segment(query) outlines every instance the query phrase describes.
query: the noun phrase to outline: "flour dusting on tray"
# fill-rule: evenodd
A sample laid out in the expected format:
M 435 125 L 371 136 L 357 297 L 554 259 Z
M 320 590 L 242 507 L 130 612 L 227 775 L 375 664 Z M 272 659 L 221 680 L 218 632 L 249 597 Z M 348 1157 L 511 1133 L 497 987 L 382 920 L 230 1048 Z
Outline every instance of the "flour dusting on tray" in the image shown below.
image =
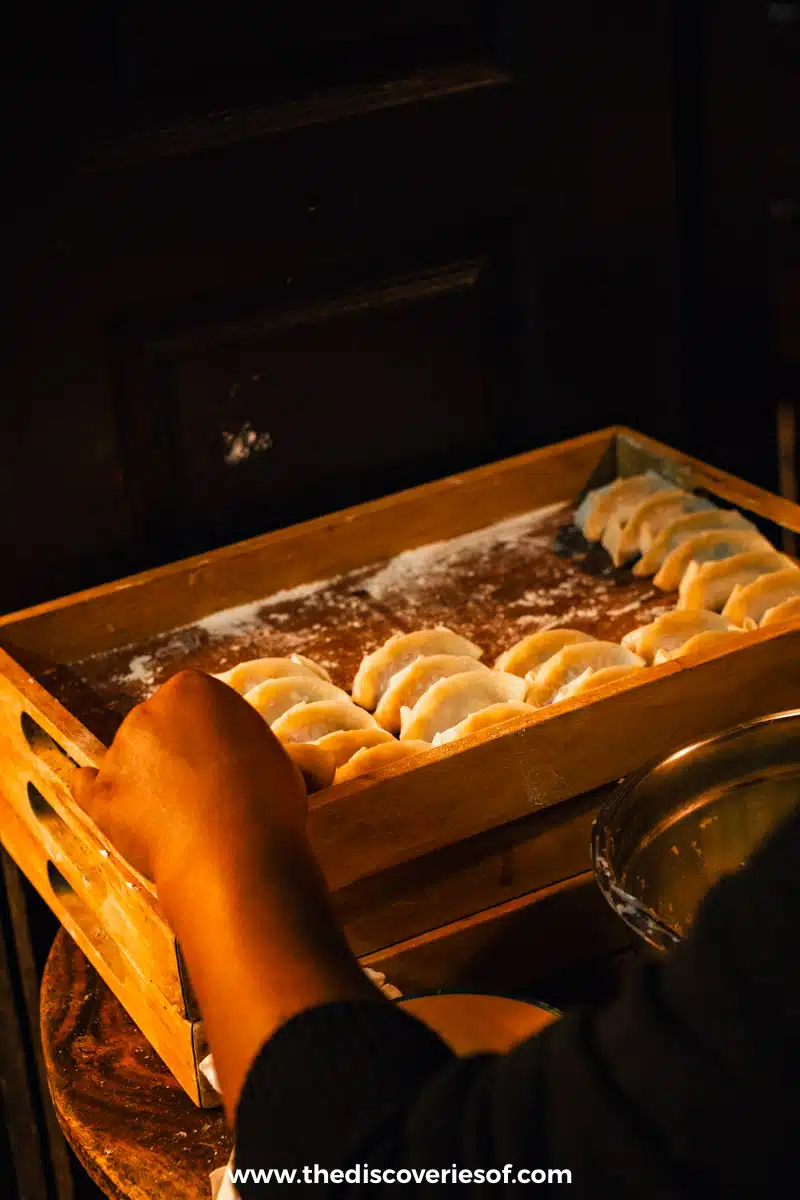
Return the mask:
M 99 705 L 121 716 L 179 669 L 190 666 L 216 673 L 252 657 L 302 653 L 325 665 L 338 685 L 349 689 L 362 656 L 377 647 L 392 634 L 439 624 L 448 626 L 483 647 L 486 663 L 527 633 L 565 625 L 614 641 L 672 607 L 649 580 L 634 578 L 629 570 L 588 570 L 579 558 L 562 551 L 559 534 L 572 518 L 571 506 L 556 504 L 509 518 L 453 539 L 431 543 L 332 578 L 305 583 L 217 613 L 136 644 L 95 655 L 69 668 L 76 681 L 91 689 Z M 58 687 L 62 700 L 92 728 L 98 725 L 66 683 Z
M 552 535 L 542 531 L 542 527 L 552 515 L 564 510 L 564 504 L 558 504 L 504 520 L 489 526 L 452 539 L 432 543 L 400 553 L 364 582 L 364 588 L 371 598 L 384 603 L 411 587 L 425 590 L 451 580 L 456 575 L 463 580 L 475 577 L 479 572 L 483 572 L 510 547 L 520 550 L 543 550 L 549 545 Z

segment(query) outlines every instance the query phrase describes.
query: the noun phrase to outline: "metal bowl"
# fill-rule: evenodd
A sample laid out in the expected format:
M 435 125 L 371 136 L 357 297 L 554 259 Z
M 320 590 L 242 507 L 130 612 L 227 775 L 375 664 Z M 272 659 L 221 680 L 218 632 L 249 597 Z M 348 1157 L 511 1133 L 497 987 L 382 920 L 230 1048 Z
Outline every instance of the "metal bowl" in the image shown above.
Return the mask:
M 601 810 L 593 827 L 592 856 L 596 879 L 609 904 L 638 936 L 657 950 L 667 950 L 685 939 L 703 896 L 719 878 L 737 870 L 771 830 L 800 800 L 800 713 L 799 709 L 768 716 L 742 725 L 685 748 L 627 778 Z

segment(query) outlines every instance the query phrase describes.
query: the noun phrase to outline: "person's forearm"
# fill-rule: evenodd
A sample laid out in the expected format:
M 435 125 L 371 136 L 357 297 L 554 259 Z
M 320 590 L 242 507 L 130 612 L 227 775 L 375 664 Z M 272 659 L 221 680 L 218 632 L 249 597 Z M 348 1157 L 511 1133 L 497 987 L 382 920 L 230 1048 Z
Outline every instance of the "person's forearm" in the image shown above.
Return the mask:
M 381 1000 L 380 992 L 364 977 L 332 913 L 324 880 L 304 837 L 288 836 L 265 847 L 228 847 L 203 861 L 201 869 L 188 868 L 158 883 L 162 910 L 176 933 L 202 1013 L 229 1117 L 233 1117 L 247 1070 L 263 1043 L 287 1020 L 308 1008 L 336 1000 Z

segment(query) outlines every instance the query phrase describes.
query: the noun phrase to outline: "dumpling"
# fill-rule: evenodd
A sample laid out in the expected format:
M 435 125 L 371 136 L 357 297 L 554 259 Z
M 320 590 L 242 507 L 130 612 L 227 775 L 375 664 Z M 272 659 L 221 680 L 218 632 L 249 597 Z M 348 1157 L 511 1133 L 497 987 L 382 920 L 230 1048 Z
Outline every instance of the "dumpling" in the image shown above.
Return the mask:
M 372 728 L 354 729 L 340 729 L 335 732 L 325 734 L 314 743 L 332 756 L 336 768 L 346 763 L 358 750 L 390 742 L 395 740 L 389 732 L 376 726 Z
M 230 686 L 243 696 L 265 680 L 283 677 L 313 676 L 330 682 L 330 677 L 325 669 L 304 656 L 294 655 L 290 657 L 268 657 L 245 661 L 215 677 Z
M 322 749 L 314 743 L 295 743 L 284 746 L 289 756 L 301 772 L 308 794 L 328 787 L 333 783 L 336 767 L 333 756 Z
M 497 702 L 471 714 L 456 725 L 435 735 L 433 739 L 433 745 L 438 746 L 467 737 L 484 729 L 513 719 L 519 716 L 536 712 L 536 707 L 520 701 Z
M 309 674 L 305 676 L 292 676 L 266 680 L 246 693 L 245 698 L 262 716 L 270 725 L 285 712 L 298 703 L 325 700 L 349 700 L 347 693 L 333 684 Z
M 372 715 L 357 706 L 344 693 L 344 699 L 333 699 L 298 703 L 277 719 L 272 726 L 273 733 L 284 743 L 319 741 L 327 735 L 339 731 L 378 728 Z
M 599 541 L 613 516 L 624 522 L 641 501 L 655 491 L 674 488 L 672 484 L 652 471 L 640 475 L 618 478 L 608 485 L 589 491 L 576 511 L 574 521 L 589 542 Z
M 650 550 L 661 533 L 680 517 L 693 514 L 718 512 L 715 505 L 707 499 L 685 491 L 672 499 L 672 492 L 655 494 L 651 499 L 651 507 L 641 514 L 638 535 L 638 550 L 643 554 Z
M 562 700 L 586 693 L 644 668 L 642 664 L 622 664 L 595 670 L 589 666 L 579 677 L 564 685 L 555 695 L 551 703 L 557 703 Z
M 411 709 L 404 709 L 400 739 L 431 742 L 436 734 L 452 727 L 474 712 L 502 701 L 523 700 L 527 689 L 526 681 L 516 676 L 496 671 L 488 671 L 457 675 L 442 679 L 429 688 Z
M 681 489 L 668 488 L 648 496 L 638 504 L 629 515 L 623 510 L 615 513 L 606 526 L 601 542 L 610 555 L 615 566 L 621 565 L 636 556 L 647 547 L 642 543 L 643 533 L 647 531 L 647 546 L 651 545 L 658 532 L 672 520 L 685 513 L 714 508 L 710 502 Z
M 472 671 L 487 672 L 491 669 L 470 656 L 437 654 L 419 658 L 393 675 L 375 711 L 376 720 L 384 728 L 392 732 L 399 731 L 401 723 L 400 714 L 403 707 L 411 708 L 429 687 L 443 678 Z
M 746 585 L 736 584 L 722 612 L 722 616 L 737 626 L 750 629 L 757 627 L 766 613 L 772 608 L 792 598 L 800 598 L 800 570 L 793 565 L 791 567 L 761 576 Z
M 670 611 L 649 624 L 633 630 L 622 638 L 622 645 L 633 651 L 647 662 L 652 662 L 659 650 L 668 654 L 682 645 L 697 633 L 709 631 L 725 632 L 729 627 L 728 621 L 718 614 L 701 610 Z
M 670 651 L 659 650 L 655 657 L 653 665 L 657 666 L 664 662 L 670 661 L 731 643 L 743 634 L 741 630 L 732 629 L 727 631 L 704 631 L 696 634 L 678 647 Z
M 422 741 L 397 741 L 393 739 L 392 742 L 359 750 L 349 761 L 337 769 L 334 782 L 338 784 L 358 777 L 394 762 L 413 757 L 430 749 L 429 743 Z
M 701 564 L 692 562 L 686 571 L 681 582 L 677 607 L 681 609 L 697 609 L 701 608 L 717 611 L 723 608 L 735 586 L 739 584 L 744 585 L 769 572 L 776 572 L 792 566 L 791 559 L 775 550 L 762 550 L 738 554 L 720 561 L 714 561 Z
M 615 666 L 635 666 L 644 665 L 644 660 L 629 649 L 614 642 L 594 641 L 565 647 L 533 673 L 528 674 L 529 689 L 526 698 L 527 702 L 539 706 L 551 703 L 556 694 L 567 684 L 581 676 L 588 668 L 595 670 Z
M 728 509 L 710 509 L 677 517 L 660 531 L 651 545 L 632 568 L 634 575 L 643 577 L 655 574 L 659 569 L 669 553 L 685 540 L 697 533 L 714 529 L 747 529 L 756 531 L 755 525 L 736 510 Z
M 768 609 L 762 618 L 760 624 L 761 628 L 775 624 L 790 621 L 800 621 L 800 596 L 784 601 L 772 608 Z
M 370 710 L 376 707 L 393 676 L 416 659 L 425 656 L 437 654 L 460 655 L 480 659 L 483 653 L 482 649 L 443 626 L 390 637 L 384 645 L 363 659 L 353 683 L 352 696 L 355 702 Z
M 495 669 L 523 677 L 529 672 L 536 669 L 565 646 L 582 642 L 597 640 L 591 635 L 568 629 L 552 629 L 528 635 L 498 657 L 495 663 Z
M 678 588 L 689 565 L 693 561 L 700 564 L 722 560 L 747 551 L 760 550 L 773 551 L 771 543 L 756 530 L 712 530 L 698 533 L 684 541 L 668 555 L 652 583 L 664 591 L 671 591 Z
M 328 671 L 318 663 L 311 659 L 303 655 L 294 653 L 289 658 L 297 664 L 311 670 L 320 677 L 330 682 L 331 677 Z

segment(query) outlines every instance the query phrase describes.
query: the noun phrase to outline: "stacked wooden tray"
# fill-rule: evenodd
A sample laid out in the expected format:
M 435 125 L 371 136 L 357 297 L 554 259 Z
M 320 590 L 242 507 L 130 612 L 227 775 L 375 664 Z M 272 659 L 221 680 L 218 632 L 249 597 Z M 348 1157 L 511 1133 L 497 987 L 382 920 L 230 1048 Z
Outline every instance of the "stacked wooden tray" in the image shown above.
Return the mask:
M 73 802 L 70 781 L 76 765 L 97 765 L 122 715 L 174 671 L 190 664 L 213 672 L 262 654 L 305 653 L 327 666 L 336 682 L 348 688 L 360 658 L 393 632 L 444 623 L 483 646 L 487 660 L 542 625 L 569 624 L 614 641 L 666 609 L 665 596 L 626 570 L 592 572 L 569 552 L 563 532 L 586 488 L 652 468 L 686 488 L 701 489 L 749 513 L 780 547 L 784 531 L 800 531 L 800 508 L 624 428 L 605 430 L 11 615 L 0 624 L 0 832 L 1 840 L 198 1105 L 218 1102 L 196 1067 L 207 1050 L 200 1016 L 173 935 L 160 913 L 153 887 L 129 867 Z M 754 716 L 800 704 L 800 629 L 786 624 L 744 635 L 734 648 L 683 658 L 631 675 L 585 695 L 312 796 L 309 830 L 352 945 L 365 964 L 381 967 L 400 988 L 514 986 L 560 966 L 623 942 L 625 934 L 596 893 L 587 868 L 590 824 L 604 790 L 649 758 Z

